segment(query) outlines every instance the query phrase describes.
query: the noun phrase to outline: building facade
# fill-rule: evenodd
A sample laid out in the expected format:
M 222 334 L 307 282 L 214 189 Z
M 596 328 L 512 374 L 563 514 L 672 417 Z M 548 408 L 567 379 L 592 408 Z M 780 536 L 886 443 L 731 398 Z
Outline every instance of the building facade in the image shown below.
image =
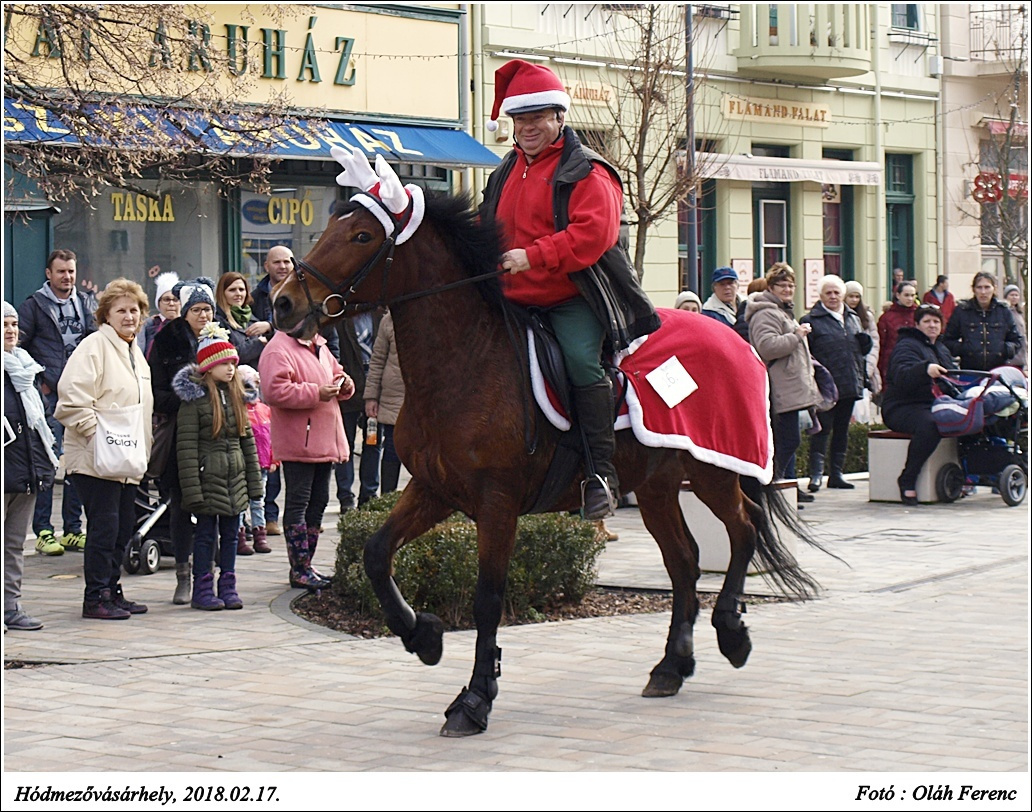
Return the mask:
M 211 118 L 203 133 L 208 148 L 241 157 L 256 153 L 274 157 L 270 191 L 223 188 L 210 180 L 168 181 L 144 176 L 135 192 L 112 187 L 88 201 L 74 195 L 56 204 L 37 198 L 28 182 L 5 164 L 5 293 L 16 303 L 41 285 L 46 255 L 53 248 L 70 248 L 78 253 L 78 278 L 101 287 L 120 275 L 144 281 L 170 269 L 185 278 L 240 270 L 257 282 L 268 247 L 282 243 L 302 257 L 321 233 L 338 198 L 346 195 L 333 180 L 340 169 L 328 152 L 335 143 L 360 148 L 371 157 L 382 153 L 405 181 L 448 192 L 468 187 L 469 166 L 494 164 L 494 156 L 463 132 L 469 116 L 465 13 L 455 4 L 382 8 L 374 4 L 305 6 L 303 15 L 286 9 L 275 15 L 268 6 L 213 5 L 205 22 L 210 68 L 214 74 L 248 71 L 246 90 L 228 90 L 224 119 Z M 19 102 L 15 94 L 5 93 L 4 138 L 76 145 L 60 118 Z M 262 144 L 244 143 L 232 126 L 233 111 L 274 103 L 288 118 Z M 46 50 L 37 46 L 42 33 L 29 30 L 23 40 L 27 59 L 47 60 Z M 155 124 L 144 102 L 134 114 L 142 132 Z

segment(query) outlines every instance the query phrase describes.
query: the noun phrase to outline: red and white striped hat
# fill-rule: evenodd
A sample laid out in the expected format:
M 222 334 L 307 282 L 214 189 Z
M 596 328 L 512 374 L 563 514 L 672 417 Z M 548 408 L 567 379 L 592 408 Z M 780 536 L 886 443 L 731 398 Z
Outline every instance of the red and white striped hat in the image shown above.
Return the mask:
M 511 60 L 495 72 L 495 100 L 488 129 L 492 131 L 497 130 L 497 120 L 500 114 L 514 115 L 552 108 L 559 108 L 565 111 L 569 109 L 571 100 L 558 76 L 546 66 L 533 64 L 522 60 Z
M 197 358 L 197 364 L 200 372 L 205 373 L 219 364 L 228 362 L 239 363 L 239 356 L 237 350 L 229 340 L 229 331 L 214 322 L 210 322 L 202 328 L 199 338 Z

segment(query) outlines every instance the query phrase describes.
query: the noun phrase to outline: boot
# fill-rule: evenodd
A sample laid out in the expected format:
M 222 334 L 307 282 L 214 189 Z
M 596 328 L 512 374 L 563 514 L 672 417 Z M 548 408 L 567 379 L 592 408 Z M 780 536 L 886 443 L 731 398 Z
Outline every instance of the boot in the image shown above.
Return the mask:
M 235 610 L 244 608 L 242 602 L 236 590 L 236 582 L 235 573 L 231 571 L 228 572 L 224 571 L 220 575 L 218 581 L 218 599 L 221 600 L 226 610 Z
M 264 554 L 271 553 L 273 549 L 267 544 L 266 528 L 262 526 L 253 527 L 253 537 L 254 541 L 253 548 L 255 553 Z
M 308 547 L 308 531 L 305 525 L 301 524 L 284 527 L 289 559 L 291 565 L 290 570 L 289 582 L 292 587 L 309 589 L 311 591 L 317 591 L 329 586 L 329 582 L 322 579 L 313 572 L 310 565 L 311 560 Z
M 108 620 L 123 620 L 130 618 L 130 612 L 115 605 L 112 600 L 112 594 L 110 589 L 103 589 L 98 600 L 83 600 L 82 618 Z
M 807 490 L 814 494 L 819 491 L 821 487 L 821 481 L 824 472 L 825 456 L 823 452 L 811 448 L 809 460 L 810 468 L 810 479 Z M 831 486 L 829 481 L 829 488 Z
M 208 611 L 220 610 L 224 608 L 224 602 L 214 595 L 214 578 L 210 572 L 206 572 L 194 579 L 192 599 L 191 604 L 192 608 Z
M 172 602 L 176 605 L 184 605 L 190 602 L 191 594 L 191 566 L 189 562 L 176 564 L 176 573 L 177 583 Z
M 307 527 L 307 535 L 309 562 L 309 566 L 312 572 L 320 579 L 326 582 L 326 586 L 320 588 L 328 588 L 331 584 L 331 580 L 332 576 L 327 576 L 320 572 L 314 565 L 314 560 L 319 538 L 323 528 L 321 527 Z
M 125 610 L 134 615 L 139 614 L 143 614 L 148 611 L 148 607 L 144 604 L 136 603 L 125 598 L 121 584 L 117 584 L 111 591 L 112 599 L 112 603 L 119 608 Z
M 588 476 L 583 486 L 583 505 L 584 518 L 590 520 L 603 519 L 613 514 L 619 497 L 617 476 L 612 461 L 615 451 L 614 416 L 610 380 L 606 378 L 600 382 L 584 387 L 571 387 L 576 415 L 586 439 L 588 455 L 592 462 L 597 476 Z
M 844 466 L 846 454 L 844 452 L 837 453 L 832 457 L 831 469 L 827 484 L 829 488 L 842 489 L 855 489 L 854 485 L 844 479 L 842 472 Z
M 254 554 L 255 550 L 248 544 L 246 528 L 242 523 L 238 530 L 237 541 L 237 547 L 236 554 L 239 556 L 249 556 Z

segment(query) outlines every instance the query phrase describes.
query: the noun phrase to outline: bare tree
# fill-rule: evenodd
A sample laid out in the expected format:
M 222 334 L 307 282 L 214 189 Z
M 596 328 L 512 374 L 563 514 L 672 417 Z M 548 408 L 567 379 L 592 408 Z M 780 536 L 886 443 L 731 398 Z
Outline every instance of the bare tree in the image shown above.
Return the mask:
M 610 60 L 606 75 L 612 79 L 605 106 L 589 108 L 584 113 L 601 135 L 592 145 L 622 173 L 632 216 L 630 226 L 635 235 L 634 265 L 640 277 L 643 272 L 649 229 L 660 221 L 676 215 L 678 203 L 685 201 L 700 179 L 697 171 L 690 174 L 683 171 L 687 129 L 686 50 L 684 4 L 657 4 L 606 6 L 611 34 L 604 39 Z
M 32 139 L 7 138 L 4 163 L 36 181 L 45 197 L 59 202 L 77 194 L 89 199 L 109 185 L 153 197 L 155 192 L 136 182 L 145 177 L 179 181 L 204 177 L 225 188 L 245 184 L 261 189 L 266 187 L 270 164 L 264 155 L 285 120 L 285 98 L 272 96 L 260 105 L 239 106 L 227 101 L 246 98 L 255 87 L 259 59 L 251 52 L 258 43 L 214 46 L 209 13 L 201 6 L 158 4 L 4 4 L 4 93 L 16 112 L 38 131 Z M 304 12 L 304 8 L 276 6 L 262 11 L 267 19 Z M 233 150 L 213 148 L 213 143 L 233 143 Z

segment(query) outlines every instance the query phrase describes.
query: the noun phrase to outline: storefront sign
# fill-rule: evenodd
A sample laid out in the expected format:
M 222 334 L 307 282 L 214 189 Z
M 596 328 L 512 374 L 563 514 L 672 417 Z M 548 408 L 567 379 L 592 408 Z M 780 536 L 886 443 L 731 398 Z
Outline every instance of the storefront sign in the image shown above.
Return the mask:
M 602 107 L 608 107 L 613 103 L 615 96 L 612 86 L 604 83 L 590 82 L 576 82 L 566 88 L 573 102 L 579 105 Z
M 994 172 L 980 172 L 975 177 L 972 186 L 972 196 L 975 201 L 981 204 L 1001 201 L 1004 195 L 1003 185 L 999 174 Z M 1010 173 L 1007 186 L 1007 196 L 1016 199 L 1027 200 L 1028 194 L 1028 175 L 1018 173 Z
M 753 99 L 731 94 L 724 94 L 722 98 L 722 112 L 725 119 L 769 123 L 778 123 L 817 127 L 827 127 L 831 119 L 830 107 L 826 105 L 802 102 L 789 102 L 767 99 Z
M 131 192 L 110 192 L 110 198 L 114 211 L 112 219 L 117 222 L 175 222 L 173 203 L 171 195 L 166 194 L 159 200 L 140 194 L 135 194 Z
M 807 181 L 828 185 L 856 185 L 877 186 L 881 184 L 882 168 L 878 163 L 819 159 L 814 160 L 766 157 L 703 152 L 696 152 L 696 168 L 701 177 L 728 180 L 776 182 L 800 182 Z

